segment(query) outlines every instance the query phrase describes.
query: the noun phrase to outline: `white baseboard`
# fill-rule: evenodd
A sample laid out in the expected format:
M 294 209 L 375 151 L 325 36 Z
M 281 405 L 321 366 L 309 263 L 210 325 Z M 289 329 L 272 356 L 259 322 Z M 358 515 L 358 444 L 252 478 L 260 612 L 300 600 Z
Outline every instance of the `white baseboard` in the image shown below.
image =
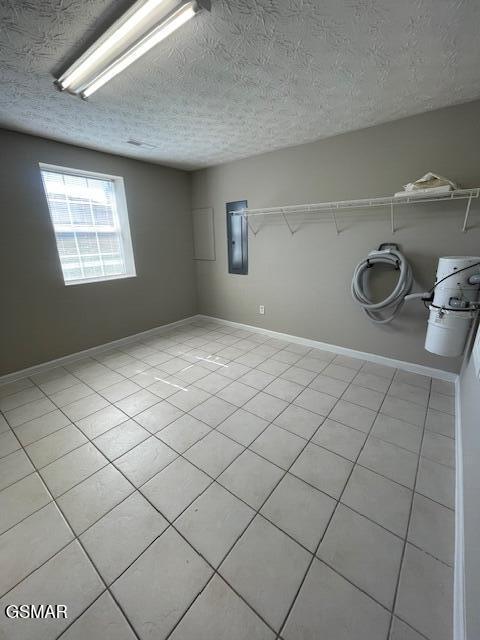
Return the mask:
M 235 327 L 267 335 L 271 337 L 292 342 L 306 346 L 320 349 L 341 355 L 362 359 L 367 361 L 392 367 L 447 381 L 454 382 L 458 379 L 458 374 L 438 369 L 374 354 L 359 351 L 352 349 L 288 334 L 278 332 L 254 326 L 200 314 L 196 317 L 221 324 Z
M 466 640 L 465 595 L 465 575 L 464 552 L 464 514 L 463 491 L 463 446 L 461 424 L 460 378 L 460 376 L 456 381 L 455 388 L 455 548 L 454 571 L 454 605 L 453 628 L 453 640 Z
M 180 320 L 157 327 L 106 343 L 55 359 L 21 370 L 0 376 L 0 384 L 12 382 L 22 378 L 38 374 L 54 367 L 61 366 L 72 363 L 78 360 L 98 354 L 120 346 L 128 344 L 142 338 L 152 337 L 169 331 L 175 328 L 189 323 L 200 316 L 194 315 Z
M 59 366 L 112 349 L 139 339 L 161 334 L 179 326 L 187 324 L 196 319 L 201 319 L 266 335 L 273 338 L 284 340 L 310 347 L 320 349 L 334 353 L 364 360 L 447 381 L 455 382 L 458 376 L 454 373 L 429 367 L 356 350 L 279 332 L 241 323 L 235 322 L 201 314 L 197 314 L 180 320 L 100 345 L 34 366 L 5 375 L 0 377 L 0 384 L 11 382 L 27 376 L 35 375 L 55 366 Z

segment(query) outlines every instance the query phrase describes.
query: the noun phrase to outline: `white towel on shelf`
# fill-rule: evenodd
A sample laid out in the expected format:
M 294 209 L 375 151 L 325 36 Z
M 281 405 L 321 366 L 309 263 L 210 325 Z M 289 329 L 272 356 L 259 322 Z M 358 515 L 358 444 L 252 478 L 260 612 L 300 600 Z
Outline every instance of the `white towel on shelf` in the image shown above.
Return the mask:
M 419 197 L 425 196 L 440 195 L 448 193 L 453 189 L 448 185 L 443 185 L 441 186 L 424 188 L 422 189 L 406 190 L 395 193 L 394 196 L 396 198 Z
M 405 192 L 412 192 L 436 189 L 443 187 L 445 187 L 447 192 L 458 188 L 454 182 L 440 175 L 429 172 L 415 181 L 407 184 L 403 186 Z

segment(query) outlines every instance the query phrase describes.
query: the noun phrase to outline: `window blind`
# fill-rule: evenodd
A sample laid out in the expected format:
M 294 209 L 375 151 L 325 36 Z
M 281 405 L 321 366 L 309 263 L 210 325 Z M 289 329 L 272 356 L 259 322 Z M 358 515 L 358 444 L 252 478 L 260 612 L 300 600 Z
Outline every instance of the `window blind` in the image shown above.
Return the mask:
M 106 279 L 127 274 L 127 268 L 120 224 L 117 208 L 114 180 L 47 170 L 41 170 L 42 178 L 55 235 L 61 265 L 65 282 L 69 282 L 96 279 Z

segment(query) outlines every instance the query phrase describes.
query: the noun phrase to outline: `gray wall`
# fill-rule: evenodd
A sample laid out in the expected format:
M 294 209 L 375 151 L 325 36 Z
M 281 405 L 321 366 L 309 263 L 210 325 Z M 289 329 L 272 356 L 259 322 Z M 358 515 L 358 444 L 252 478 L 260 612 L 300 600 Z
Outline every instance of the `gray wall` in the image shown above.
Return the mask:
M 472 358 L 467 357 L 460 378 L 460 399 L 463 466 L 464 532 L 466 631 L 467 640 L 475 640 L 480 638 L 480 612 L 479 608 L 480 596 L 480 469 L 479 465 L 480 455 L 480 380 L 476 378 Z
M 349 288 L 353 268 L 358 261 L 383 241 L 398 242 L 413 265 L 418 291 L 431 287 L 438 257 L 444 255 L 478 254 L 480 250 L 480 204 L 474 200 L 472 220 L 476 227 L 467 234 L 460 232 L 465 203 L 433 204 L 400 210 L 397 217 L 400 230 L 391 236 L 387 211 L 372 210 L 365 216 L 361 212 L 339 221 L 343 231 L 337 236 L 331 223 L 305 223 L 293 237 L 280 219 L 272 220 L 249 240 L 249 276 L 228 275 L 225 218 L 225 202 L 246 199 L 252 208 L 394 194 L 405 183 L 422 175 L 429 170 L 448 176 L 467 187 L 480 185 L 480 101 L 434 112 L 296 147 L 289 148 L 195 172 L 193 176 L 193 207 L 215 207 L 217 260 L 213 262 L 196 262 L 199 312 L 364 351 L 458 372 L 460 365 L 459 359 L 447 359 L 428 354 L 423 348 L 427 313 L 418 302 L 403 310 L 400 319 L 388 326 L 374 326 L 351 300 Z M 258 314 L 258 304 L 266 305 L 265 317 Z
M 0 176 L 0 259 L 1 289 L 0 374 L 7 373 L 186 317 L 196 311 L 195 283 L 192 258 L 192 231 L 190 207 L 190 175 L 185 172 L 88 150 L 22 134 L 0 130 L 0 146 L 2 157 Z M 137 277 L 65 287 L 38 167 L 39 162 L 124 176 Z

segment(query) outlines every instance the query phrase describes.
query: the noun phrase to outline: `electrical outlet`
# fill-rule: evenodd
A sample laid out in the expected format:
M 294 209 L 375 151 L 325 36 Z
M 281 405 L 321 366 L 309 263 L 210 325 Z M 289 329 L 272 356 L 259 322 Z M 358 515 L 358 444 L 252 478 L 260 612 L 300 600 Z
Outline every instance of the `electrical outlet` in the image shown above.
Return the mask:
M 264 315 L 265 313 L 265 307 L 264 305 L 260 305 L 259 308 L 259 314 Z

